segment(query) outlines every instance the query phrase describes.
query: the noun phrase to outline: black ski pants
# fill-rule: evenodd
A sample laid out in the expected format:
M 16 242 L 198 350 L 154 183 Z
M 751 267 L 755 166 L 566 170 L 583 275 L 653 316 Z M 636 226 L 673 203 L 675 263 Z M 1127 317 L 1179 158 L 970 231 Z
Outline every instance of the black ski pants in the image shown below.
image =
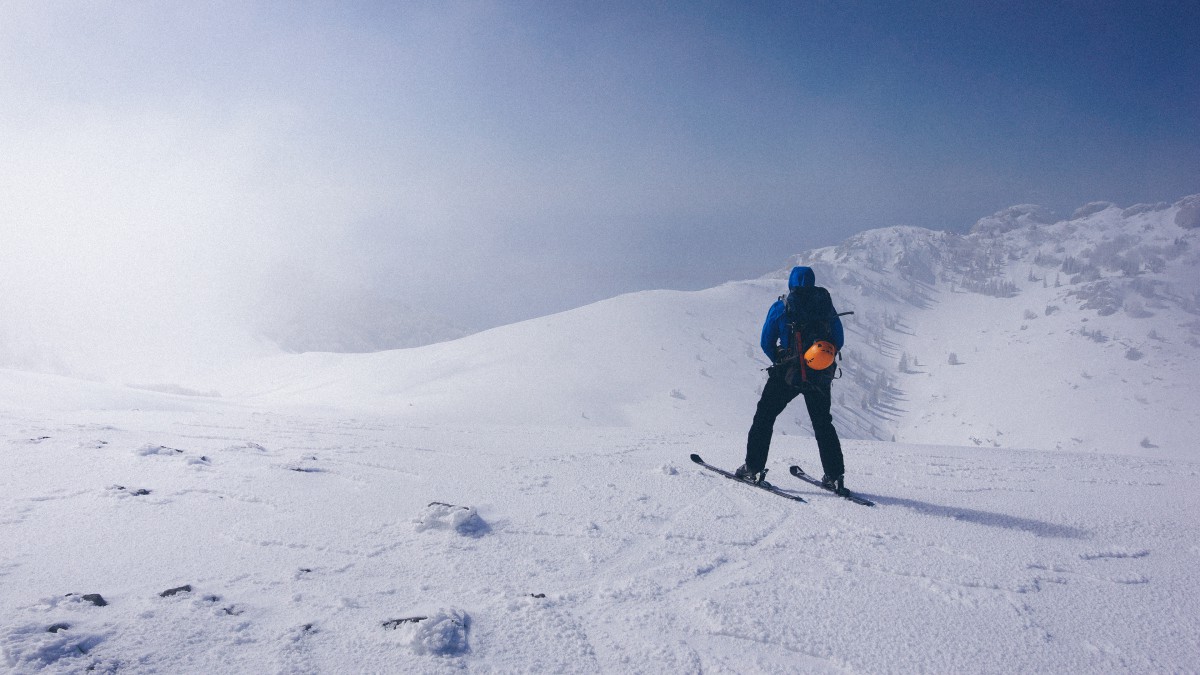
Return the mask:
M 768 371 L 769 375 L 756 410 L 748 436 L 745 465 L 754 471 L 765 467 L 775 421 L 789 403 L 798 396 L 803 395 L 814 432 L 824 472 L 828 476 L 836 477 L 844 475 L 844 462 L 839 439 L 831 416 L 831 382 L 809 383 L 802 389 L 792 387 L 785 382 L 783 368 L 772 367 Z

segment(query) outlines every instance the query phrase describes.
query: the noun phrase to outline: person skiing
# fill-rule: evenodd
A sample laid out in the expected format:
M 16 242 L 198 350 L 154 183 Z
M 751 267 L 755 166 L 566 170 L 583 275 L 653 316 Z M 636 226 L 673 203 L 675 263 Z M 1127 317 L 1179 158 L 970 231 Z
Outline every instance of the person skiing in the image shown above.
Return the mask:
M 844 482 L 844 462 L 839 439 L 831 415 L 831 387 L 836 368 L 833 364 L 833 353 L 844 345 L 843 326 L 826 289 L 815 285 L 815 274 L 810 267 L 797 266 L 789 273 L 789 295 L 780 297 L 769 309 L 762 331 L 760 345 L 772 363 L 748 435 L 745 462 L 735 473 L 736 478 L 760 483 L 766 475 L 765 467 L 775 420 L 791 401 L 802 394 L 811 421 L 824 471 L 823 484 L 839 494 L 847 494 Z

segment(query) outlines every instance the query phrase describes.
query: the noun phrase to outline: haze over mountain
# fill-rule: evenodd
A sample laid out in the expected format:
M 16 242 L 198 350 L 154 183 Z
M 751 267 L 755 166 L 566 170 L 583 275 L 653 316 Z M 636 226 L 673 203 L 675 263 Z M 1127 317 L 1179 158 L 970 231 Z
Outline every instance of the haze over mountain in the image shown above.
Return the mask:
M 416 422 L 429 415 L 464 423 L 541 424 L 609 424 L 742 425 L 749 417 L 766 362 L 757 344 L 764 309 L 784 290 L 786 274 L 795 263 L 812 266 L 841 311 L 852 311 L 833 411 L 840 431 L 849 438 L 1132 453 L 1183 452 L 1200 428 L 1188 409 L 1194 402 L 1200 344 L 1200 253 L 1197 249 L 1197 196 L 1174 203 L 1122 207 L 1096 202 L 1057 222 L 1037 206 L 1016 206 L 980 220 L 967 235 L 898 226 L 864 232 L 837 246 L 797 254 L 783 268 L 758 280 L 731 283 L 701 292 L 647 291 L 417 349 L 364 354 L 315 353 L 274 357 L 238 368 L 235 376 L 206 376 L 186 386 L 264 405 L 362 406 Z M 790 433 L 806 433 L 807 420 L 799 413 L 780 421 Z
M 189 328 L 174 351 L 147 352 L 115 381 L 160 391 L 219 393 L 230 399 L 260 404 L 366 408 L 417 421 L 430 414 L 467 423 L 602 424 L 744 425 L 767 363 L 757 345 L 762 317 L 793 264 L 811 265 L 846 317 L 848 336 L 834 410 L 840 432 L 848 438 L 1138 453 L 1181 452 L 1199 430 L 1189 407 L 1194 401 L 1200 327 L 1199 196 L 1169 204 L 1138 205 L 1088 204 L 1061 221 L 1036 206 L 1014 206 L 980 220 L 966 235 L 897 226 L 860 233 L 837 246 L 797 254 L 775 273 L 698 292 L 646 291 L 424 347 L 368 354 L 284 353 L 316 350 L 357 351 L 453 337 L 464 332 L 442 320 L 389 303 L 366 291 L 297 281 L 288 285 L 298 293 L 324 297 L 325 311 L 309 316 L 286 315 L 270 305 L 258 313 L 258 326 L 270 326 L 273 345 L 247 337 L 245 351 L 186 350 L 198 336 Z M 780 421 L 788 433 L 805 433 L 808 422 L 801 413 Z M 28 367 L 12 349 L 20 339 L 0 343 L 7 365 Z

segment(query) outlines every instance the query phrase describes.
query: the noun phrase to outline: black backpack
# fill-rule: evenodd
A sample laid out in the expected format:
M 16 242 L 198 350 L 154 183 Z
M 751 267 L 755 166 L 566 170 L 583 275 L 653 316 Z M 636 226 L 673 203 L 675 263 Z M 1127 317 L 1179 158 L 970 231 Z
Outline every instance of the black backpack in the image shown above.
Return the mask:
M 831 382 L 836 376 L 837 364 L 823 370 L 815 370 L 807 366 L 802 356 L 812 344 L 820 340 L 833 342 L 833 322 L 837 315 L 828 292 L 825 288 L 817 286 L 803 286 L 794 289 L 785 297 L 785 322 L 789 337 L 790 347 L 782 355 L 781 363 L 786 364 L 785 379 L 789 385 L 801 387 L 807 384 L 821 384 Z

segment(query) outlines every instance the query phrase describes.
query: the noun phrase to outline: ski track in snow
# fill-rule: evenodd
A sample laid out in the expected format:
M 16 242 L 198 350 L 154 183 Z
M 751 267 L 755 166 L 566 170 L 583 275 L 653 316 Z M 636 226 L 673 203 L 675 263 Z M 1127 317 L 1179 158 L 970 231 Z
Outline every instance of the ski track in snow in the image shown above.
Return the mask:
M 801 505 L 729 481 L 690 464 L 690 451 L 732 469 L 740 460 L 743 430 L 672 433 L 624 428 L 414 427 L 377 420 L 229 411 L 0 415 L 0 581 L 2 662 L 15 672 L 437 672 L 823 672 L 1180 671 L 1200 667 L 1200 593 L 1195 582 L 1199 473 L 1194 463 L 1105 455 L 1060 454 L 845 441 L 851 486 L 879 505 L 868 509 L 831 496 L 786 475 L 788 463 L 818 467 L 812 439 L 779 435 L 771 453 L 772 480 L 809 500 Z M 104 596 L 103 608 L 80 599 L 91 592 Z M 192 590 L 161 598 L 160 592 L 187 584 Z

